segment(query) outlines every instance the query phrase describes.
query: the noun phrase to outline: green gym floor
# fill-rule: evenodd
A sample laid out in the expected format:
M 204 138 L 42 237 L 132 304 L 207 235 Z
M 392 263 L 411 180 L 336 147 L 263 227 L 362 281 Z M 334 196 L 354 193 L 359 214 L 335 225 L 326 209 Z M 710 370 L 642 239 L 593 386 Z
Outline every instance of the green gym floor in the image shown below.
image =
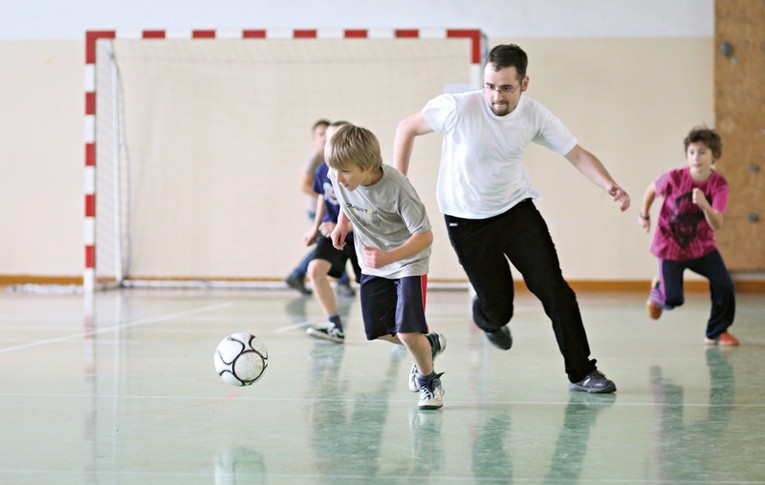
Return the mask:
M 0 484 L 185 484 L 566 483 L 765 483 L 765 298 L 760 294 L 740 294 L 733 333 L 743 342 L 738 348 L 706 347 L 701 341 L 709 307 L 708 294 L 690 293 L 685 306 L 667 313 L 656 323 L 645 316 L 645 294 L 578 293 L 593 355 L 602 371 L 618 385 L 616 395 L 570 393 L 552 331 L 539 303 L 528 293 L 518 294 L 512 328 L 515 344 L 507 353 L 494 348 L 470 321 L 468 291 L 429 291 L 427 313 L 431 329 L 446 334 L 447 350 L 435 361 L 446 392 L 443 410 L 418 412 L 417 395 L 408 391 L 409 357 L 388 343 L 364 341 L 358 297 L 341 299 L 347 341 L 343 346 L 306 337 L 305 325 L 322 320 L 317 301 L 286 290 L 130 290 L 98 292 L 90 302 L 79 294 L 0 291 Z M 253 333 L 265 342 L 271 357 L 264 377 L 249 388 L 235 388 L 221 381 L 213 369 L 213 351 L 223 337 L 238 330 Z

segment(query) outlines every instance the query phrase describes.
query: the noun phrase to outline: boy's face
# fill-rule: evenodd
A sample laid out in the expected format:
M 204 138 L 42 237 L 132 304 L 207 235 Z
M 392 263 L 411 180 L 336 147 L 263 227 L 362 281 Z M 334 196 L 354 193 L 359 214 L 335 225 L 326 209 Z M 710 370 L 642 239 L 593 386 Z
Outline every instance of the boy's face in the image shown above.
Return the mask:
M 323 125 L 319 125 L 314 129 L 313 136 L 313 140 L 315 147 L 316 151 L 323 153 L 324 148 L 327 138 L 326 134 L 328 126 Z
M 712 150 L 707 147 L 704 143 L 700 142 L 689 143 L 687 149 L 686 154 L 691 173 L 704 176 L 710 172 L 715 160 Z
M 357 166 L 350 166 L 342 170 L 334 170 L 339 183 L 349 191 L 353 191 L 361 185 L 369 185 L 371 180 L 371 170 L 364 170 Z

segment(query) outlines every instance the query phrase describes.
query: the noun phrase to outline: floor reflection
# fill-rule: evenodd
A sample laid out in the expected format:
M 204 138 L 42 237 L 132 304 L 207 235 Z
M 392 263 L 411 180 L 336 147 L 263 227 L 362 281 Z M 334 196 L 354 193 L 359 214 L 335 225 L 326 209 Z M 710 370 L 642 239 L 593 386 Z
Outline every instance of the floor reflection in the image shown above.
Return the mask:
M 511 424 L 510 415 L 506 412 L 501 412 L 495 415 L 488 416 L 482 424 L 473 443 L 472 452 L 472 462 L 471 467 L 474 477 L 479 480 L 488 480 L 499 483 L 511 483 L 513 474 L 512 461 L 508 449 L 507 440 Z
M 545 483 L 575 482 L 580 478 L 589 440 L 590 431 L 594 424 L 599 413 L 612 405 L 616 401 L 617 394 L 593 394 L 578 392 L 571 392 L 569 400 L 565 410 L 563 425 L 559 433 L 549 472 L 545 478 Z
M 409 424 L 413 439 L 411 464 L 408 471 L 403 475 L 412 478 L 430 476 L 432 472 L 442 469 L 443 445 L 441 434 L 443 415 L 442 410 L 432 411 L 422 411 L 413 407 L 409 415 Z
M 726 353 L 731 350 L 721 350 L 718 346 L 706 349 L 706 364 L 710 379 L 709 403 L 705 417 L 699 420 L 686 421 L 685 417 L 684 388 L 664 378 L 661 367 L 651 367 L 650 372 L 650 389 L 656 405 L 656 426 L 651 455 L 652 465 L 651 470 L 653 479 L 669 482 L 714 480 L 719 477 L 719 473 L 709 467 L 719 452 L 719 445 L 717 440 L 729 424 L 734 398 L 735 385 L 734 372 Z
M 336 483 L 337 477 L 375 477 L 380 469 L 380 453 L 391 393 L 396 386 L 400 362 L 407 356 L 394 347 L 391 353 L 389 365 L 373 392 L 357 393 L 350 389 L 348 379 L 340 370 L 345 346 L 317 341 L 312 349 L 309 381 L 311 385 L 308 390 L 305 416 L 308 426 L 309 444 L 315 455 L 316 470 L 325 483 Z M 348 395 L 354 395 L 352 402 L 348 403 Z
M 216 457 L 215 466 L 215 485 L 231 485 L 243 483 L 252 484 L 265 484 L 268 482 L 267 477 L 267 471 L 264 456 L 248 447 L 242 446 L 233 448 L 221 453 Z

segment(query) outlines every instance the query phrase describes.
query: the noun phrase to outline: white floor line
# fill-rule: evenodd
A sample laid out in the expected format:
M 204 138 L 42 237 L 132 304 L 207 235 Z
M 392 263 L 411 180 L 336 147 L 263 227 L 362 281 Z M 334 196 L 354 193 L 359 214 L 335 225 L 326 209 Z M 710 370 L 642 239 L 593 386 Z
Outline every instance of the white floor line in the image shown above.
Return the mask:
M 278 328 L 273 331 L 275 333 L 281 333 L 297 329 L 304 328 L 310 325 L 315 324 L 321 321 L 315 321 L 307 320 L 305 321 L 296 323 L 284 326 Z
M 108 327 L 95 329 L 91 331 L 80 332 L 55 338 L 38 340 L 24 344 L 14 346 L 0 349 L 0 354 L 6 353 L 49 344 L 85 338 L 100 334 L 128 328 L 141 326 L 162 321 L 166 321 L 188 316 L 217 310 L 233 306 L 232 302 L 222 303 L 179 312 L 150 317 Z

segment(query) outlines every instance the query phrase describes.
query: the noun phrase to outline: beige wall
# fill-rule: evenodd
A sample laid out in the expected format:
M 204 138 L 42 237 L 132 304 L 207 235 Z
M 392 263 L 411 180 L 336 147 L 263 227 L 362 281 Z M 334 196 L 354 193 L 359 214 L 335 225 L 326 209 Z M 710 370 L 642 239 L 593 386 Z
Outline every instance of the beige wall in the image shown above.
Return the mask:
M 648 279 L 654 271 L 654 259 L 646 252 L 649 239 L 636 225 L 637 207 L 645 187 L 662 171 L 684 163 L 681 140 L 692 124 L 705 123 L 714 126 L 712 38 L 651 38 L 545 39 L 489 39 L 490 45 L 510 41 L 519 43 L 530 54 L 530 95 L 543 103 L 564 121 L 584 147 L 597 154 L 633 198 L 633 208 L 621 215 L 607 195 L 584 179 L 562 158 L 534 146 L 526 157 L 533 179 L 544 197 L 538 204 L 548 222 L 560 254 L 566 277 L 579 280 L 627 280 Z M 83 264 L 83 41 L 0 41 L 0 98 L 1 116 L 0 164 L 2 168 L 0 226 L 5 230 L 0 242 L 0 276 L 27 275 L 50 277 L 80 277 Z M 273 257 L 256 278 L 281 278 L 296 261 L 301 251 L 298 244 L 270 247 Z M 436 232 L 436 261 L 445 261 L 431 270 L 432 279 L 463 279 L 442 229 Z M 428 204 L 435 225 L 442 224 L 429 186 L 412 175 Z M 304 215 L 298 203 L 293 211 L 281 215 L 290 227 L 303 228 Z M 280 186 L 259 187 L 263 192 L 275 191 L 274 197 L 295 189 L 293 182 Z M 389 154 L 394 126 L 386 133 L 379 133 L 384 151 Z M 311 147 L 303 127 L 295 130 L 305 152 Z M 426 99 L 411 106 L 411 111 L 419 110 Z M 438 143 L 431 139 L 417 143 Z
M 83 51 L 83 41 L 0 41 L 0 184 L 0 229 L 0 275 L 81 276 L 84 263 L 83 238 Z

